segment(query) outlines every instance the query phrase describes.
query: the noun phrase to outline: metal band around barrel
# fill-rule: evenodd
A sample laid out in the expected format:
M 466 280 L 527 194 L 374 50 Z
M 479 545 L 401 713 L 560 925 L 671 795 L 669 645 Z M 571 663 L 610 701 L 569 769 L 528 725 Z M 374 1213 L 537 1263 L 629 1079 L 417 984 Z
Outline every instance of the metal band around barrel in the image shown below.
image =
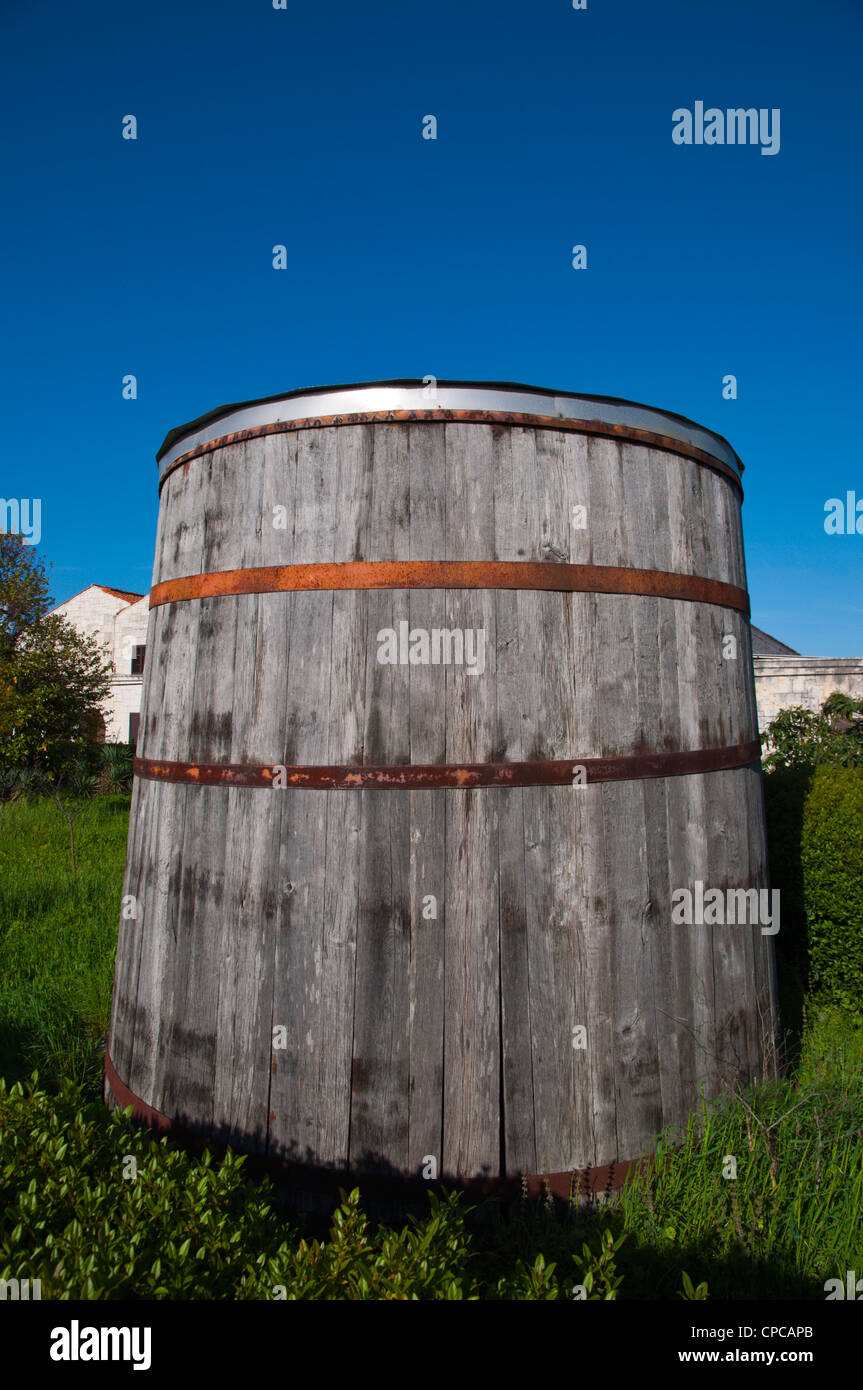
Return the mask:
M 106 1077 L 112 1093 L 119 1106 L 124 1109 L 132 1105 L 133 1117 L 158 1133 L 165 1134 L 172 1130 L 173 1126 L 169 1118 L 143 1101 L 124 1084 L 115 1069 L 106 1049 L 104 1061 Z
M 631 1171 L 650 1170 L 655 1161 L 651 1155 L 640 1158 L 551 1173 L 506 1178 L 490 1176 L 457 1180 L 443 1178 L 441 1185 L 460 1187 L 479 1197 L 486 1195 L 512 1198 L 552 1196 L 567 1200 L 607 1193 L 622 1187 Z M 298 1186 L 336 1192 L 349 1176 L 364 1187 L 388 1193 L 397 1190 L 414 1190 L 424 1195 L 432 1184 L 418 1177 L 390 1175 L 383 1176 L 345 1169 L 326 1170 L 253 1153 L 248 1156 L 247 1167 L 250 1172 L 264 1172 Z M 152 1130 L 179 1142 L 219 1149 L 225 1146 L 209 1142 L 202 1130 L 173 1121 L 141 1099 L 123 1083 L 106 1050 L 105 1057 L 106 1080 L 117 1103 L 123 1109 L 131 1106 L 134 1120 Z
M 586 784 L 688 775 L 739 768 L 758 761 L 762 753 L 759 740 L 722 748 L 598 758 L 453 765 L 400 764 L 387 766 L 283 765 L 215 764 L 160 760 L 136 757 L 133 770 L 140 779 L 211 786 L 281 789 L 375 790 L 470 789 L 474 788 L 576 785 L 576 773 Z
M 150 592 L 150 606 L 208 598 L 275 592 L 383 589 L 478 589 L 534 590 L 632 595 L 688 600 L 735 609 L 749 616 L 749 599 L 745 590 L 735 585 L 698 576 L 644 569 L 551 562 L 517 561 L 359 561 L 339 563 L 316 563 L 248 568 L 186 576 L 156 583 Z
M 673 453 L 706 466 L 726 476 L 743 492 L 740 477 L 731 466 L 688 441 L 634 426 L 593 419 L 581 419 L 512 411 L 439 409 L 409 409 L 322 415 L 273 422 L 235 431 L 203 442 L 170 461 L 162 470 L 159 484 L 160 490 L 168 476 L 178 468 L 213 451 L 270 435 L 304 430 L 367 424 L 462 423 L 555 430 L 629 442 Z

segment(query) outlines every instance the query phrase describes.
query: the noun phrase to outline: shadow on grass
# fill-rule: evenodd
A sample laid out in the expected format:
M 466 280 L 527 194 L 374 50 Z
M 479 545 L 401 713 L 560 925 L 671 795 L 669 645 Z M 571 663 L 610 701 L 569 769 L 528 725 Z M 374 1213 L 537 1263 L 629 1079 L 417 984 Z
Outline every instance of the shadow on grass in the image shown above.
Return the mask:
M 822 1279 L 802 1274 L 795 1268 L 795 1249 L 776 1252 L 768 1259 L 756 1257 L 742 1246 L 716 1254 L 709 1239 L 657 1245 L 640 1241 L 637 1232 L 625 1229 L 623 1218 L 612 1202 L 573 1207 L 558 1199 L 505 1202 L 489 1198 L 478 1205 L 463 1201 L 465 1228 L 471 1240 L 470 1272 L 488 1288 L 511 1275 L 518 1260 L 531 1268 L 540 1255 L 547 1265 L 553 1264 L 564 1296 L 574 1296 L 584 1264 L 584 1245 L 597 1257 L 604 1231 L 610 1230 L 614 1237 L 626 1236 L 615 1258 L 615 1275 L 623 1278 L 617 1295 L 620 1301 L 681 1301 L 684 1270 L 696 1287 L 705 1281 L 710 1301 L 773 1301 L 824 1300 L 823 1282 L 838 1271 L 826 1268 Z M 326 1241 L 331 1235 L 331 1215 L 339 1200 L 296 1204 L 299 1194 L 277 1186 L 273 1191 L 272 1204 L 287 1223 L 301 1230 L 304 1238 Z M 358 1181 L 362 1206 L 373 1232 L 382 1226 L 399 1231 L 409 1220 L 426 1220 L 429 1215 L 428 1201 L 386 1202 Z
M 716 1255 L 707 1241 L 679 1243 L 661 1247 L 639 1242 L 637 1233 L 630 1230 L 615 1258 L 616 1274 L 622 1277 L 618 1300 L 681 1300 L 677 1297 L 683 1286 L 682 1272 L 686 1271 L 695 1286 L 707 1282 L 709 1300 L 824 1300 L 823 1283 L 794 1269 L 794 1250 L 788 1250 L 784 1258 L 758 1259 L 742 1247 Z M 610 1229 L 616 1239 L 625 1229 L 621 1215 L 612 1207 L 572 1210 L 562 1204 L 518 1203 L 504 1209 L 499 1203 L 471 1212 L 466 1223 L 472 1235 L 477 1261 L 489 1277 L 509 1271 L 517 1259 L 531 1266 L 539 1255 L 556 1264 L 558 1277 L 562 1285 L 568 1280 L 570 1268 L 574 1286 L 585 1243 L 597 1253 L 603 1229 Z M 824 1280 L 837 1272 L 826 1269 Z
M 40 1083 L 45 1089 L 54 1090 L 65 1078 L 71 1078 L 81 1085 L 86 1099 L 98 1099 L 102 1094 L 104 1056 L 92 1032 L 78 1019 L 53 1019 L 47 1024 L 36 1019 L 27 1022 L 0 1020 L 0 1077 L 10 1086 L 27 1079 L 34 1071 L 38 1072 Z

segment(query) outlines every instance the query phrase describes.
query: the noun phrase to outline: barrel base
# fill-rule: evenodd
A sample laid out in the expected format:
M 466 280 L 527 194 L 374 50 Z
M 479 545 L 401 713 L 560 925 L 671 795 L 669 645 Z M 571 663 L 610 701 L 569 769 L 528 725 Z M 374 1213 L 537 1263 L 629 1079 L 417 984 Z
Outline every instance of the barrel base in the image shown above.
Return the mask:
M 256 1177 L 269 1177 L 276 1185 L 281 1204 L 295 1211 L 322 1215 L 335 1209 L 341 1191 L 359 1187 L 365 1203 L 386 1209 L 427 1212 L 426 1195 L 435 1190 L 460 1191 L 473 1202 L 494 1199 L 506 1202 L 543 1200 L 556 1205 L 581 1206 L 598 1202 L 623 1188 L 629 1173 L 651 1167 L 652 1155 L 578 1169 L 531 1175 L 428 1179 L 413 1175 L 371 1172 L 349 1168 L 330 1168 L 287 1161 L 214 1138 L 211 1134 L 172 1119 L 142 1100 L 122 1082 L 106 1050 L 104 1096 L 109 1109 L 132 1107 L 132 1119 L 161 1138 L 166 1137 L 197 1155 L 207 1150 L 220 1157 L 230 1148 L 245 1155 L 247 1174 Z

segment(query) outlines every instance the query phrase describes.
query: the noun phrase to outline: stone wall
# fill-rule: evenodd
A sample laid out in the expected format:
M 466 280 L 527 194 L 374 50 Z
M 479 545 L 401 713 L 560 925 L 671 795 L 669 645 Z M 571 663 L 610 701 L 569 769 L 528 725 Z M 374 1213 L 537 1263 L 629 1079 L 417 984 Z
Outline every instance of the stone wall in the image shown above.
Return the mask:
M 816 712 L 830 693 L 840 691 L 856 698 L 863 698 L 863 658 L 836 659 L 798 656 L 755 655 L 753 659 L 755 675 L 759 728 L 761 732 L 781 710 L 793 705 L 798 705 Z

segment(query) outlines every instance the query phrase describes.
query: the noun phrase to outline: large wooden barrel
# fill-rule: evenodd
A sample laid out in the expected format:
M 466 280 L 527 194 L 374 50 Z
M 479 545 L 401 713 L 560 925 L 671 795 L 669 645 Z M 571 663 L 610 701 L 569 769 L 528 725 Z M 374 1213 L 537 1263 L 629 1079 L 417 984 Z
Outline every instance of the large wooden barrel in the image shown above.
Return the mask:
M 699 899 L 750 905 L 767 885 L 763 804 L 740 512 L 742 465 L 727 441 L 679 416 L 627 402 L 494 384 L 397 382 L 310 390 L 221 409 L 169 434 L 159 455 L 161 502 L 105 1093 L 159 1128 L 203 1133 L 312 1173 L 502 1181 L 600 1171 L 608 1184 L 700 1099 L 770 1071 L 775 1030 L 772 925 L 699 914 Z

